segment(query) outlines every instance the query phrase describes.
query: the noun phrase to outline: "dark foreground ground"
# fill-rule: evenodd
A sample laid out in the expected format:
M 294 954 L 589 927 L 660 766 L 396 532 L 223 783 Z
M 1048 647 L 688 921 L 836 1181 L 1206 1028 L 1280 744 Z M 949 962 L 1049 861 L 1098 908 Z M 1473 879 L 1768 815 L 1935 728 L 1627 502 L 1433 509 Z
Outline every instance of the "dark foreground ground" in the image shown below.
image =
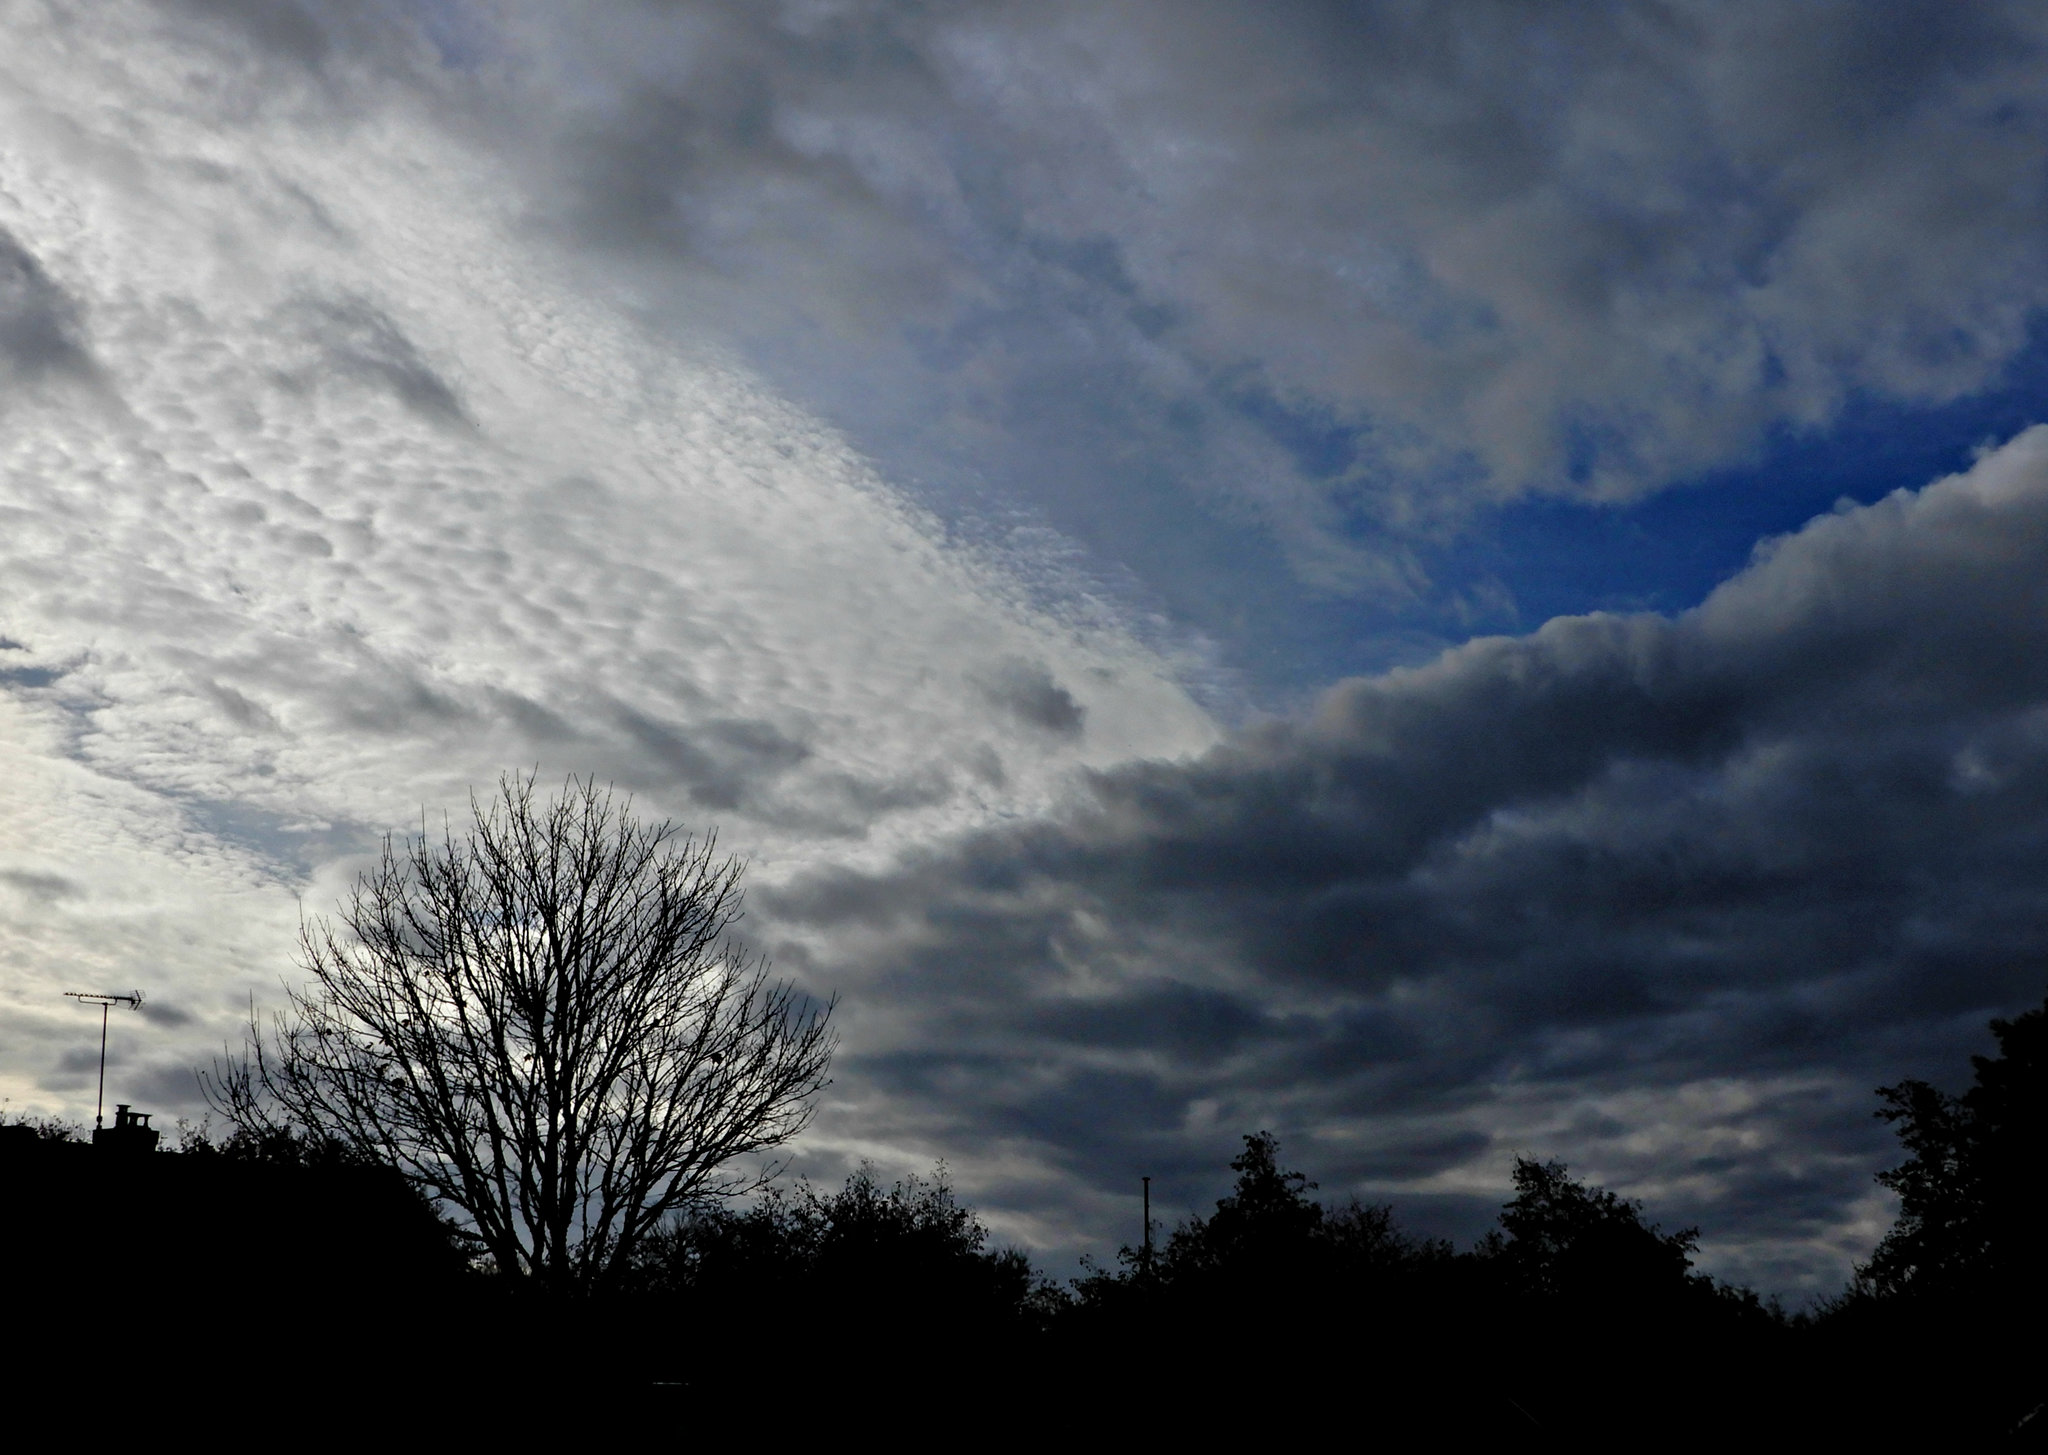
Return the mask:
M 168 1152 L 118 1156 L 78 1143 L 17 1139 L 0 1150 L 0 1248 L 6 1248 L 6 1379 L 13 1399 L 55 1400 L 96 1418 L 277 1426 L 348 1443 L 618 1434 L 638 1439 L 869 1440 L 962 1443 L 1130 1438 L 1148 1447 L 1501 1440 L 1538 1448 L 1607 1440 L 1680 1448 L 1763 1438 L 1886 1448 L 2046 1444 L 2043 1308 L 2024 1291 L 1956 1301 L 1847 1297 L 1818 1317 L 1791 1319 L 1686 1271 L 1685 1238 L 1646 1227 L 1632 1206 L 1537 1168 L 1491 1244 L 1464 1252 L 1404 1238 L 1380 1209 L 1323 1209 L 1250 1138 L 1235 1193 L 1162 1244 L 1068 1290 L 1044 1286 L 1017 1255 L 988 1251 L 980 1225 L 937 1183 L 799 1194 L 685 1226 L 644 1258 L 631 1284 L 602 1297 L 544 1298 L 476 1273 L 447 1231 L 389 1172 L 367 1167 L 288 1165 Z

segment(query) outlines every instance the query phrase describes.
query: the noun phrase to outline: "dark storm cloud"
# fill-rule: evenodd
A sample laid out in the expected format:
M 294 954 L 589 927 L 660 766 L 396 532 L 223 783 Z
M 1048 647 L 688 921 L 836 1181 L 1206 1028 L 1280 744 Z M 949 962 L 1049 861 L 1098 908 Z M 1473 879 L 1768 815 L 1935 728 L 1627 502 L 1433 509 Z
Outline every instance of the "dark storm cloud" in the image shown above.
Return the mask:
M 204 680 L 199 685 L 201 689 L 229 719 L 239 727 L 252 732 L 273 734 L 283 731 L 275 716 L 265 707 L 231 686 L 211 680 Z
M 240 36 L 260 48 L 306 67 L 316 67 L 327 59 L 333 47 L 328 27 L 294 0 L 172 0 L 168 8 L 211 23 Z
M 157 1130 L 164 1134 L 167 1143 L 175 1141 L 175 1130 L 165 1124 L 181 1113 L 203 1119 L 208 1112 L 195 1069 L 192 1065 L 173 1061 L 140 1064 L 124 1070 L 121 1079 L 123 1095 L 135 1099 L 129 1104 L 152 1109 Z
M 683 728 L 628 708 L 619 709 L 619 725 L 686 791 L 691 802 L 703 808 L 729 810 L 757 799 L 762 789 L 810 757 L 810 749 L 766 721 L 724 718 Z
M 181 1027 L 193 1023 L 194 1019 L 190 1012 L 180 1006 L 146 998 L 139 1012 L 144 1019 L 154 1025 L 172 1028 Z
M 1906 1074 L 1955 1074 L 1989 1015 L 2028 1003 L 2048 984 L 2048 430 L 2034 430 L 1953 480 L 1813 521 L 1686 615 L 1559 618 L 1528 637 L 1476 640 L 1424 667 L 1338 685 L 1306 718 L 1259 726 L 1193 763 L 1138 763 L 1093 777 L 1082 805 L 1059 818 L 989 831 L 876 876 L 821 872 L 763 899 L 769 921 L 832 931 L 810 973 L 901 1005 L 872 1070 L 902 1099 L 945 1108 L 956 1138 L 1025 1137 L 1109 1186 L 1146 1156 L 1271 1123 L 1318 1140 L 1326 1181 L 1410 1179 L 1467 1160 L 1488 1140 L 1473 1133 L 1509 1101 L 1550 1105 L 1553 1144 L 1597 1146 L 1623 1176 L 1697 1182 L 1681 1212 L 1739 1238 L 1823 1225 L 1864 1192 L 1880 1136 L 1868 1122 L 1868 1087 Z M 1632 1158 L 1624 1146 L 1644 1127 L 1602 1100 L 1707 1084 L 1790 1088 L 1700 1116 L 1701 1143 Z M 1715 1150 L 1744 1124 L 1768 1128 L 1748 1156 Z
M 346 0 L 154 0 L 181 42 L 203 41 L 240 60 L 255 60 L 271 84 L 311 79 L 337 107 L 336 117 L 365 109 L 357 88 L 373 72 L 432 87 L 434 69 L 477 59 L 478 8 L 456 0 Z
M 84 891 L 81 885 L 61 875 L 33 871 L 15 870 L 0 870 L 0 882 L 41 903 L 51 903 L 80 897 Z
M 38 259 L 4 229 L 0 229 L 0 382 L 31 382 L 51 376 L 92 378 L 97 372 L 83 339 L 80 310 L 75 300 L 50 278 Z
M 357 298 L 301 299 L 280 323 L 300 333 L 318 361 L 289 375 L 287 382 L 303 386 L 334 375 L 385 390 L 413 413 L 433 423 L 468 425 L 468 415 L 453 387 L 430 365 L 398 323 L 369 303 Z
M 1083 733 L 1086 712 L 1067 688 L 1055 680 L 1044 664 L 1010 658 L 979 677 L 978 685 L 988 702 L 1022 725 L 1060 737 L 1077 738 Z
M 724 814 L 742 813 L 755 821 L 808 835 L 859 839 L 886 816 L 945 802 L 954 792 L 950 775 L 933 767 L 886 779 L 829 769 L 794 776 L 814 762 L 815 748 L 765 720 L 714 716 L 685 723 L 661 721 L 634 709 L 620 707 L 615 718 L 633 752 L 617 754 L 613 774 L 619 783 L 681 795 L 697 811 Z

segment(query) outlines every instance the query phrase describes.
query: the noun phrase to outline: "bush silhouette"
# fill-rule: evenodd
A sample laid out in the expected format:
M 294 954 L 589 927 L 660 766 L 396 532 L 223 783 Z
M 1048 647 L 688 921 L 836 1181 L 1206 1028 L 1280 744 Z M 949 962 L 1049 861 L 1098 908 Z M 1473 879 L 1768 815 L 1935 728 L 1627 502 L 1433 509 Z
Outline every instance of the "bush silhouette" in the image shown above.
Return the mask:
M 809 1353 L 800 1377 L 813 1394 L 909 1384 L 924 1401 L 970 1399 L 992 1366 L 1020 1357 L 1044 1323 L 1050 1297 L 1022 1253 L 991 1248 L 988 1230 L 951 1189 L 942 1166 L 931 1178 L 910 1177 L 885 1187 L 870 1167 L 862 1166 L 835 1192 L 823 1193 L 808 1185 L 771 1191 L 748 1209 L 703 1208 L 652 1237 L 638 1263 L 638 1310 L 651 1327 L 679 1329 L 658 1362 L 658 1376 L 693 1390 L 778 1386 L 788 1373 L 758 1356 L 798 1331 Z

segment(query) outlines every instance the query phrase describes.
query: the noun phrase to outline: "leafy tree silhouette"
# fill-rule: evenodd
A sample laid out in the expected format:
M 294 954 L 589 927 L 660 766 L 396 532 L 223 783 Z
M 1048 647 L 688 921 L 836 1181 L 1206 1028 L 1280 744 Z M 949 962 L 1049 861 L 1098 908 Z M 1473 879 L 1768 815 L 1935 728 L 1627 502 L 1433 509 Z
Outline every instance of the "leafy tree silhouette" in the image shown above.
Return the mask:
M 1318 1187 L 1302 1173 L 1281 1168 L 1277 1137 L 1265 1131 L 1244 1136 L 1244 1149 L 1229 1165 L 1237 1175 L 1231 1192 L 1219 1199 L 1210 1217 L 1192 1215 L 1177 1226 L 1148 1267 L 1140 1250 L 1124 1247 L 1118 1253 L 1118 1271 L 1095 1269 L 1075 1284 L 1083 1304 L 1148 1292 L 1198 1301 L 1230 1296 L 1231 1288 L 1270 1300 L 1298 1297 L 1304 1288 L 1326 1290 L 1331 1277 L 1351 1279 L 1402 1272 L 1418 1262 L 1442 1261 L 1452 1255 L 1449 1243 L 1412 1239 L 1395 1225 L 1390 1208 L 1353 1200 L 1338 1208 L 1325 1207 L 1308 1195 Z
M 1300 1173 L 1279 1168 L 1277 1139 L 1268 1132 L 1246 1135 L 1244 1151 L 1229 1164 L 1237 1175 L 1232 1192 L 1219 1200 L 1211 1218 L 1190 1217 L 1171 1233 L 1160 1260 L 1159 1275 L 1168 1281 L 1234 1275 L 1265 1279 L 1298 1267 L 1315 1256 L 1325 1230 L 1326 1210 L 1307 1195 L 1317 1185 Z
M 1879 1296 L 2039 1298 L 2048 1264 L 2040 1223 L 2048 1179 L 2048 1003 L 2013 1018 L 1989 1022 L 2000 1049 L 1997 1057 L 1973 1056 L 1975 1084 L 1958 1098 L 1914 1078 L 1878 1090 L 1884 1105 L 1876 1115 L 1892 1123 L 1910 1157 L 1877 1179 L 1901 1197 L 1899 1219 L 1860 1272 L 1867 1290 Z
M 1697 1247 L 1698 1229 L 1689 1227 L 1668 1235 L 1643 1220 L 1641 1203 L 1570 1177 L 1565 1163 L 1519 1157 L 1512 1172 L 1515 1196 L 1500 1213 L 1500 1233 L 1481 1250 L 1497 1259 L 1513 1293 L 1545 1299 L 1641 1303 L 1694 1293 L 1704 1280 L 1691 1272 L 1691 1258 Z
M 1908 1158 L 1876 1178 L 1901 1198 L 1897 1221 L 1843 1295 L 1822 1305 L 1813 1328 L 1816 1375 L 1844 1392 L 1844 1408 L 1863 1411 L 1861 1429 L 1892 1444 L 1915 1437 L 1953 1445 L 2013 1436 L 2037 1442 L 2048 1425 L 2048 1378 L 2044 1378 L 2038 1310 L 2048 1286 L 2048 1258 L 2040 1226 L 2048 1152 L 2048 1003 L 2009 1019 L 1989 1022 L 2000 1054 L 1972 1057 L 1975 1083 L 1958 1097 L 1917 1078 L 1878 1088 L 1879 1116 L 1893 1125 Z

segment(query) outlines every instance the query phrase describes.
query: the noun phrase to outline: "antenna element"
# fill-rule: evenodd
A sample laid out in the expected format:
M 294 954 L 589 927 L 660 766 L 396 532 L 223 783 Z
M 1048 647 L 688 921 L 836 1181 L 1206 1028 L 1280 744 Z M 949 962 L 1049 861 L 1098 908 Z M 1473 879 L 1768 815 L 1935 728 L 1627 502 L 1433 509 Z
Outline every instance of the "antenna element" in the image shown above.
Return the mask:
M 100 1047 L 98 1093 L 96 1103 L 95 1130 L 99 1130 L 103 1125 L 104 1087 L 108 1012 L 113 1005 L 120 1004 L 132 1009 L 140 1009 L 144 998 L 141 991 L 136 990 L 126 994 L 103 993 L 65 992 L 66 997 L 79 1000 L 83 1004 L 99 1006 L 102 1010 L 102 1035 Z
M 1143 1233 L 1141 1259 L 1141 1267 L 1148 1274 L 1151 1269 L 1153 1250 L 1153 1225 L 1149 1209 L 1149 1194 L 1150 1176 L 1143 1176 L 1141 1180 L 1143 1195 Z

